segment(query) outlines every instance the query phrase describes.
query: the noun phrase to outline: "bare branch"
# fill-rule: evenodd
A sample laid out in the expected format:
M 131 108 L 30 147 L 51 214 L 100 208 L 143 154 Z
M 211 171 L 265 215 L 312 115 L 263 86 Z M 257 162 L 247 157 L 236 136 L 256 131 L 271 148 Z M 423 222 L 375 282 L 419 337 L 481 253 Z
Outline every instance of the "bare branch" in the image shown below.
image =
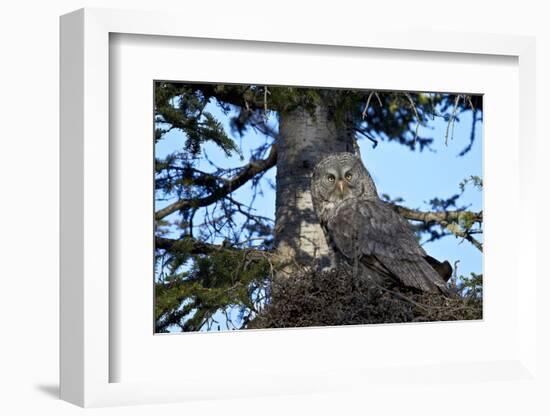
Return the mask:
M 264 117 L 267 121 L 268 115 L 268 107 L 267 96 L 271 94 L 271 92 L 269 91 L 267 86 L 264 86 Z
M 459 210 L 445 211 L 423 211 L 415 210 L 394 204 L 388 204 L 397 212 L 404 217 L 410 220 L 421 221 L 425 223 L 435 222 L 438 223 L 447 222 L 445 223 L 453 222 L 457 222 L 466 217 L 472 218 L 474 222 L 483 222 L 483 211 L 476 213 L 468 211 Z
M 370 103 L 370 101 L 374 93 L 374 91 L 371 91 L 368 96 L 366 103 L 366 104 L 362 113 L 362 119 L 364 120 L 366 118 L 368 110 Z
M 237 248 L 233 246 L 224 244 L 210 244 L 188 237 L 179 240 L 156 236 L 155 239 L 155 248 L 164 250 L 177 251 L 179 247 L 181 251 L 184 250 L 190 254 L 195 255 L 203 254 L 206 255 L 211 255 L 224 252 L 235 253 L 243 253 L 251 260 L 272 259 L 274 260 L 279 257 L 275 252 L 250 248 Z
M 383 107 L 383 105 L 380 97 L 378 93 L 379 92 L 375 92 L 375 96 L 377 99 L 380 107 Z
M 456 236 L 466 240 L 475 246 L 478 250 L 483 251 L 483 246 L 478 240 L 474 238 L 468 230 L 463 230 L 459 224 L 461 220 L 467 219 L 471 222 L 477 222 L 481 223 L 483 220 L 483 210 L 477 213 L 468 211 L 455 210 L 453 211 L 441 211 L 425 212 L 411 209 L 401 206 L 393 204 L 389 204 L 394 210 L 407 219 L 415 221 L 420 221 L 426 224 L 432 223 L 436 223 L 440 225 Z
M 353 130 L 362 135 L 366 138 L 373 143 L 372 148 L 374 149 L 378 145 L 378 141 L 364 130 L 357 128 L 353 128 L 355 129 Z
M 446 226 L 447 229 L 452 232 L 455 236 L 460 237 L 474 245 L 479 251 L 483 252 L 483 247 L 481 243 L 476 239 L 467 231 L 462 230 L 456 223 L 451 223 Z
M 179 200 L 155 213 L 155 219 L 159 220 L 179 210 L 186 208 L 195 208 L 207 206 L 224 197 L 242 186 L 247 182 L 258 174 L 266 171 L 275 165 L 277 158 L 275 146 L 272 146 L 269 154 L 266 159 L 252 161 L 240 169 L 238 174 L 228 180 L 220 187 L 207 196 L 202 198 L 194 199 L 185 199 Z
M 382 101 L 381 101 L 380 97 L 376 91 L 371 91 L 368 96 L 366 104 L 362 113 L 362 119 L 365 120 L 371 100 L 373 95 L 376 96 L 377 99 L 380 107 L 383 107 Z
M 418 136 L 418 132 L 421 122 L 416 106 L 412 98 L 409 93 L 406 92 L 404 93 L 410 104 L 412 109 L 413 110 L 417 120 L 415 131 L 414 142 L 416 143 L 417 138 Z
M 448 122 L 445 135 L 445 145 L 449 144 L 448 143 L 449 131 L 450 126 L 452 125 L 451 139 L 453 138 L 454 134 L 454 122 L 456 118 L 456 114 L 458 109 L 458 105 L 461 97 L 460 93 L 459 95 L 457 95 L 454 103 L 454 107 L 451 115 Z

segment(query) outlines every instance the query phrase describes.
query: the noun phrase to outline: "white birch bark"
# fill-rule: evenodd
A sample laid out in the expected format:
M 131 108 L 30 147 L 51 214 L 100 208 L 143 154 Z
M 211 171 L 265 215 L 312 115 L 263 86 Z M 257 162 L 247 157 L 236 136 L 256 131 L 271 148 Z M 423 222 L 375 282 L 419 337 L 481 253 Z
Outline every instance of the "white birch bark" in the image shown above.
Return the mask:
M 310 191 L 310 177 L 314 166 L 322 157 L 335 152 L 353 152 L 353 133 L 344 127 L 337 128 L 326 105 L 317 106 L 313 118 L 306 110 L 298 109 L 288 114 L 281 115 L 279 122 L 279 138 L 277 142 L 277 176 L 275 240 L 278 254 L 286 260 L 306 266 L 316 263 L 324 267 L 330 264 L 332 255 L 314 211 Z M 285 270 L 291 274 L 291 266 Z

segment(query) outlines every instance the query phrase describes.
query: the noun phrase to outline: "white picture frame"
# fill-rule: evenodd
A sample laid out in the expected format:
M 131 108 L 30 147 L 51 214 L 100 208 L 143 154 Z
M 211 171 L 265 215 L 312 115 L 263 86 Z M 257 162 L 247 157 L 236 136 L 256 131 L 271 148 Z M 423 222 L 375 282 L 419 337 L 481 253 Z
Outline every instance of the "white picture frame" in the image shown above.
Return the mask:
M 183 381 L 161 380 L 142 382 L 111 382 L 110 368 L 118 358 L 110 347 L 110 310 L 116 308 L 110 295 L 110 262 L 109 255 L 110 199 L 109 118 L 109 36 L 118 33 L 139 35 L 255 42 L 277 42 L 283 50 L 287 44 L 434 52 L 441 54 L 471 54 L 508 56 L 518 59 L 519 75 L 519 192 L 518 211 L 525 214 L 534 203 L 535 142 L 535 40 L 528 37 L 466 33 L 433 33 L 398 29 L 388 26 L 384 29 L 373 28 L 365 33 L 358 34 L 351 29 L 330 35 L 321 30 L 304 33 L 291 30 L 280 32 L 275 25 L 266 24 L 262 30 L 241 35 L 222 25 L 206 29 L 198 22 L 181 25 L 183 16 L 171 13 L 154 13 L 100 9 L 83 9 L 61 17 L 61 352 L 61 398 L 82 407 L 181 401 L 200 398 L 239 397 L 266 394 L 289 394 L 358 389 L 383 390 L 388 383 L 415 385 L 417 389 L 432 389 L 434 382 L 445 382 L 451 378 L 466 383 L 477 383 L 480 389 L 486 388 L 487 383 L 502 380 L 520 383 L 538 383 L 536 353 L 536 279 L 540 278 L 532 242 L 536 240 L 534 215 L 522 215 L 517 256 L 524 277 L 516 297 L 517 345 L 506 357 L 478 362 L 458 363 L 450 359 L 436 364 L 419 362 L 413 367 L 404 368 L 347 366 L 324 368 L 321 364 L 316 372 L 298 368 L 292 373 L 282 371 L 248 384 L 217 382 L 195 374 Z M 281 331 L 271 337 L 285 338 L 287 332 Z M 253 332 L 249 332 L 241 337 L 259 337 Z M 488 388 L 488 394 L 497 394 Z

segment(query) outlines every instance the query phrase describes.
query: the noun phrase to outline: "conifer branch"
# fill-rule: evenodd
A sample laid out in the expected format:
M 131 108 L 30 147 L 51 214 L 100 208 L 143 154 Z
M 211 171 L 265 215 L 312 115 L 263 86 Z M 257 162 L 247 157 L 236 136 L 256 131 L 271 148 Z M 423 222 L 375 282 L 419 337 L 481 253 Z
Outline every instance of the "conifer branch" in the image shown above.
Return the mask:
M 388 203 L 388 205 L 406 219 L 414 221 L 419 221 L 425 224 L 438 224 L 447 229 L 454 235 L 465 239 L 471 243 L 482 252 L 482 244 L 473 237 L 468 231 L 464 231 L 458 226 L 460 222 L 466 220 L 471 223 L 477 222 L 482 223 L 483 219 L 483 211 L 475 212 L 459 210 L 447 211 L 421 211 L 408 208 L 392 203 Z M 178 240 L 158 236 L 154 239 L 156 248 L 170 251 L 173 250 L 178 250 L 178 245 L 183 249 L 190 254 L 195 255 L 199 254 L 210 255 L 225 251 L 236 252 L 246 251 L 252 255 L 252 258 L 273 258 L 277 256 L 273 251 L 250 248 L 238 248 L 234 246 L 223 244 L 219 245 L 207 243 L 188 237 Z
M 246 252 L 248 260 L 252 260 L 275 259 L 277 256 L 275 252 L 251 248 L 238 248 L 232 245 L 220 244 L 214 244 L 206 243 L 190 237 L 185 237 L 179 240 L 157 236 L 155 238 L 155 248 L 175 252 L 182 251 L 192 255 L 215 255 L 223 252 L 236 253 L 241 253 Z
M 234 177 L 226 181 L 222 186 L 215 190 L 209 195 L 201 198 L 193 199 L 182 199 L 175 202 L 160 210 L 155 213 L 155 219 L 159 220 L 179 210 L 187 208 L 195 208 L 204 207 L 209 205 L 228 195 L 232 192 L 238 189 L 255 176 L 268 170 L 276 164 L 277 156 L 275 146 L 272 146 L 267 159 L 254 160 L 242 167 Z

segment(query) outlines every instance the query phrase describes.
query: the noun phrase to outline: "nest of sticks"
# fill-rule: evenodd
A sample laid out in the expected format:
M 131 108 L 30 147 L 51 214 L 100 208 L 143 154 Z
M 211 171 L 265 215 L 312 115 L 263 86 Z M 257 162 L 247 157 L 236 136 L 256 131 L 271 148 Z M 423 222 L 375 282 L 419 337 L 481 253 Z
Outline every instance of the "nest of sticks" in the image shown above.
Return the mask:
M 379 286 L 367 279 L 354 275 L 351 269 L 340 269 L 320 272 L 311 270 L 301 272 L 291 277 L 273 283 L 271 302 L 252 320 L 248 323 L 247 328 L 279 328 L 325 326 L 356 325 L 391 323 L 472 320 L 482 319 L 482 300 L 480 296 L 463 295 L 457 287 L 451 297 L 438 294 L 413 292 L 404 288 L 390 289 Z

